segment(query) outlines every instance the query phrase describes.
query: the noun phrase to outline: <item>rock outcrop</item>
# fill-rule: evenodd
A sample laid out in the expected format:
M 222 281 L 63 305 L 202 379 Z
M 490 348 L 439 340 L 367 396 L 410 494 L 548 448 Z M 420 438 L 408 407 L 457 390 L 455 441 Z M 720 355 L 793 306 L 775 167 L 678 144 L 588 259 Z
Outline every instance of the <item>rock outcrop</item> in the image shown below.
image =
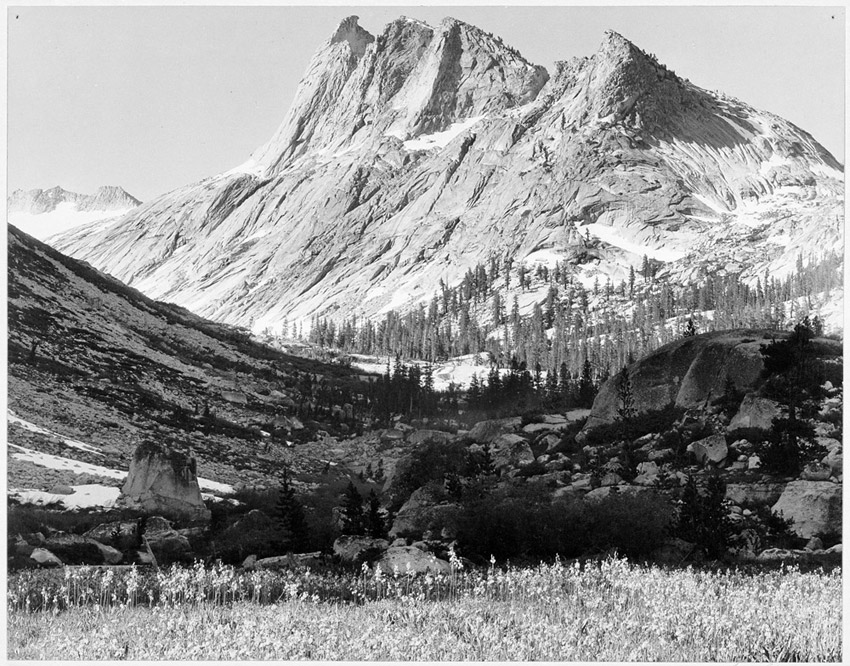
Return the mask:
M 158 443 L 148 440 L 139 445 L 134 453 L 127 478 L 121 489 L 119 505 L 141 511 L 148 514 L 155 514 L 185 522 L 208 521 L 211 514 L 204 504 L 198 484 L 195 459 Z
M 792 531 L 802 538 L 808 539 L 819 534 L 842 534 L 842 486 L 828 481 L 817 481 L 797 480 L 788 483 L 778 501 L 772 506 L 772 511 L 794 521 L 791 527 Z
M 773 340 L 789 337 L 789 332 L 743 329 L 707 333 L 676 340 L 656 350 L 630 366 L 629 370 L 634 406 L 638 413 L 660 409 L 671 403 L 684 408 L 707 408 L 713 401 L 723 397 L 726 381 L 730 379 L 738 391 L 752 391 L 760 385 L 763 362 L 760 348 Z M 585 430 L 617 420 L 620 403 L 616 375 L 604 383 L 596 396 Z M 842 353 L 841 343 L 833 340 L 818 339 L 813 342 L 815 353 L 824 357 L 839 357 Z
M 393 546 L 386 551 L 378 563 L 382 570 L 387 573 L 392 574 L 397 570 L 401 575 L 410 574 L 417 574 L 429 572 L 433 574 L 448 574 L 452 571 L 450 563 L 422 550 L 412 546 Z

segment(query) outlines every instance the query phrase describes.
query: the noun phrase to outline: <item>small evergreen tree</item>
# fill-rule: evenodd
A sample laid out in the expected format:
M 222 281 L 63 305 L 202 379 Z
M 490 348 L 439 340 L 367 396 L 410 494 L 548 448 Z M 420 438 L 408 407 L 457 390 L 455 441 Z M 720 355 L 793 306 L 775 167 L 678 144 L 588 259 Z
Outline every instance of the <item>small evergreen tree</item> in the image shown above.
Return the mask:
M 368 510 L 365 517 L 365 532 L 370 536 L 374 538 L 383 538 L 385 535 L 385 526 L 381 511 L 380 502 L 378 497 L 373 488 L 368 495 Z
M 281 476 L 277 503 L 275 509 L 275 515 L 278 527 L 277 541 L 279 550 L 283 552 L 291 552 L 303 549 L 308 535 L 307 526 L 303 507 L 296 497 L 295 491 L 292 486 L 288 468 L 284 467 Z
M 351 480 L 343 496 L 342 511 L 342 534 L 347 535 L 362 535 L 365 531 L 365 519 L 363 509 L 363 499 Z
M 686 328 L 683 334 L 683 337 L 694 337 L 697 333 L 696 328 L 692 318 L 689 318 L 687 324 Z

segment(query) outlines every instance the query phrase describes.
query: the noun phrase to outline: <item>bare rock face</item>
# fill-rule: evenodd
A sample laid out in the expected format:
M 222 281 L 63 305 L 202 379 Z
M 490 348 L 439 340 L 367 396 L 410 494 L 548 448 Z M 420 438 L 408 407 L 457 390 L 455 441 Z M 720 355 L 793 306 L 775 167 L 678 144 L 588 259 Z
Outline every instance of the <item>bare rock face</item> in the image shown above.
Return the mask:
M 421 487 L 412 493 L 410 497 L 399 510 L 389 532 L 389 538 L 394 539 L 401 537 L 410 538 L 420 538 L 427 530 L 438 531 L 445 527 L 451 527 L 455 525 L 460 509 L 459 505 L 446 502 L 447 498 L 445 491 L 441 487 L 431 483 Z
M 809 539 L 819 533 L 842 533 L 842 486 L 828 481 L 817 481 L 799 480 L 788 483 L 780 498 L 772 508 L 773 513 L 782 513 L 783 517 L 793 519 L 792 531 L 801 537 Z
M 184 522 L 209 521 L 211 513 L 203 503 L 197 479 L 195 459 L 152 441 L 146 441 L 137 447 L 118 501 L 118 505 Z

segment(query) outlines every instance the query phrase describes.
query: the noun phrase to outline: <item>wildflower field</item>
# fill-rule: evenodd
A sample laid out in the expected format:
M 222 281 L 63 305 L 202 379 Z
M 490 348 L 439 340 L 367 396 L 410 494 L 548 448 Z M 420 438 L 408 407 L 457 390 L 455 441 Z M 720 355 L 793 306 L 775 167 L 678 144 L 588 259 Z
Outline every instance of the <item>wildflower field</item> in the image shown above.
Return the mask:
M 154 659 L 483 660 L 659 661 L 841 661 L 841 571 L 804 573 L 793 567 L 762 573 L 645 567 L 614 558 L 600 562 L 543 564 L 530 568 L 498 568 L 470 571 L 455 566 L 450 575 L 436 576 L 363 569 L 359 575 L 301 572 L 241 571 L 228 566 L 177 568 L 155 571 L 72 568 L 14 574 L 8 579 L 8 659 Z

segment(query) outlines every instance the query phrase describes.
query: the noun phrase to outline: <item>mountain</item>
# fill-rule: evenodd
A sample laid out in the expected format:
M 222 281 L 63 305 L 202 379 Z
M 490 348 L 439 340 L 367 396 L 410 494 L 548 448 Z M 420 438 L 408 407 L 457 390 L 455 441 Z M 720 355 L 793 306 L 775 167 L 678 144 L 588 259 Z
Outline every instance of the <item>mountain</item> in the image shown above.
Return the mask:
M 553 73 L 529 62 L 497 37 L 450 17 L 435 27 L 402 16 L 374 37 L 349 16 L 317 51 L 276 134 L 242 166 L 170 192 L 137 208 L 109 227 L 81 226 L 55 240 L 57 249 L 85 260 L 155 298 L 181 304 L 208 318 L 261 330 L 280 329 L 284 321 L 309 323 L 313 315 L 374 317 L 391 309 L 402 310 L 431 297 L 442 283 L 456 286 L 468 271 L 494 258 L 528 265 L 561 263 L 582 284 L 623 280 L 647 258 L 657 263 L 657 278 L 677 283 L 730 273 L 755 285 L 757 277 L 788 275 L 802 253 L 810 264 L 843 246 L 843 167 L 812 136 L 785 120 L 689 82 L 615 32 L 607 32 L 597 53 L 557 64 Z M 516 280 L 502 288 L 503 300 L 520 289 Z
M 138 206 L 141 202 L 126 192 L 123 188 L 116 186 L 101 186 L 92 196 L 68 191 L 57 186 L 47 190 L 37 189 L 27 191 L 15 190 L 9 197 L 7 209 L 9 223 L 42 240 L 81 225 L 119 216 Z

